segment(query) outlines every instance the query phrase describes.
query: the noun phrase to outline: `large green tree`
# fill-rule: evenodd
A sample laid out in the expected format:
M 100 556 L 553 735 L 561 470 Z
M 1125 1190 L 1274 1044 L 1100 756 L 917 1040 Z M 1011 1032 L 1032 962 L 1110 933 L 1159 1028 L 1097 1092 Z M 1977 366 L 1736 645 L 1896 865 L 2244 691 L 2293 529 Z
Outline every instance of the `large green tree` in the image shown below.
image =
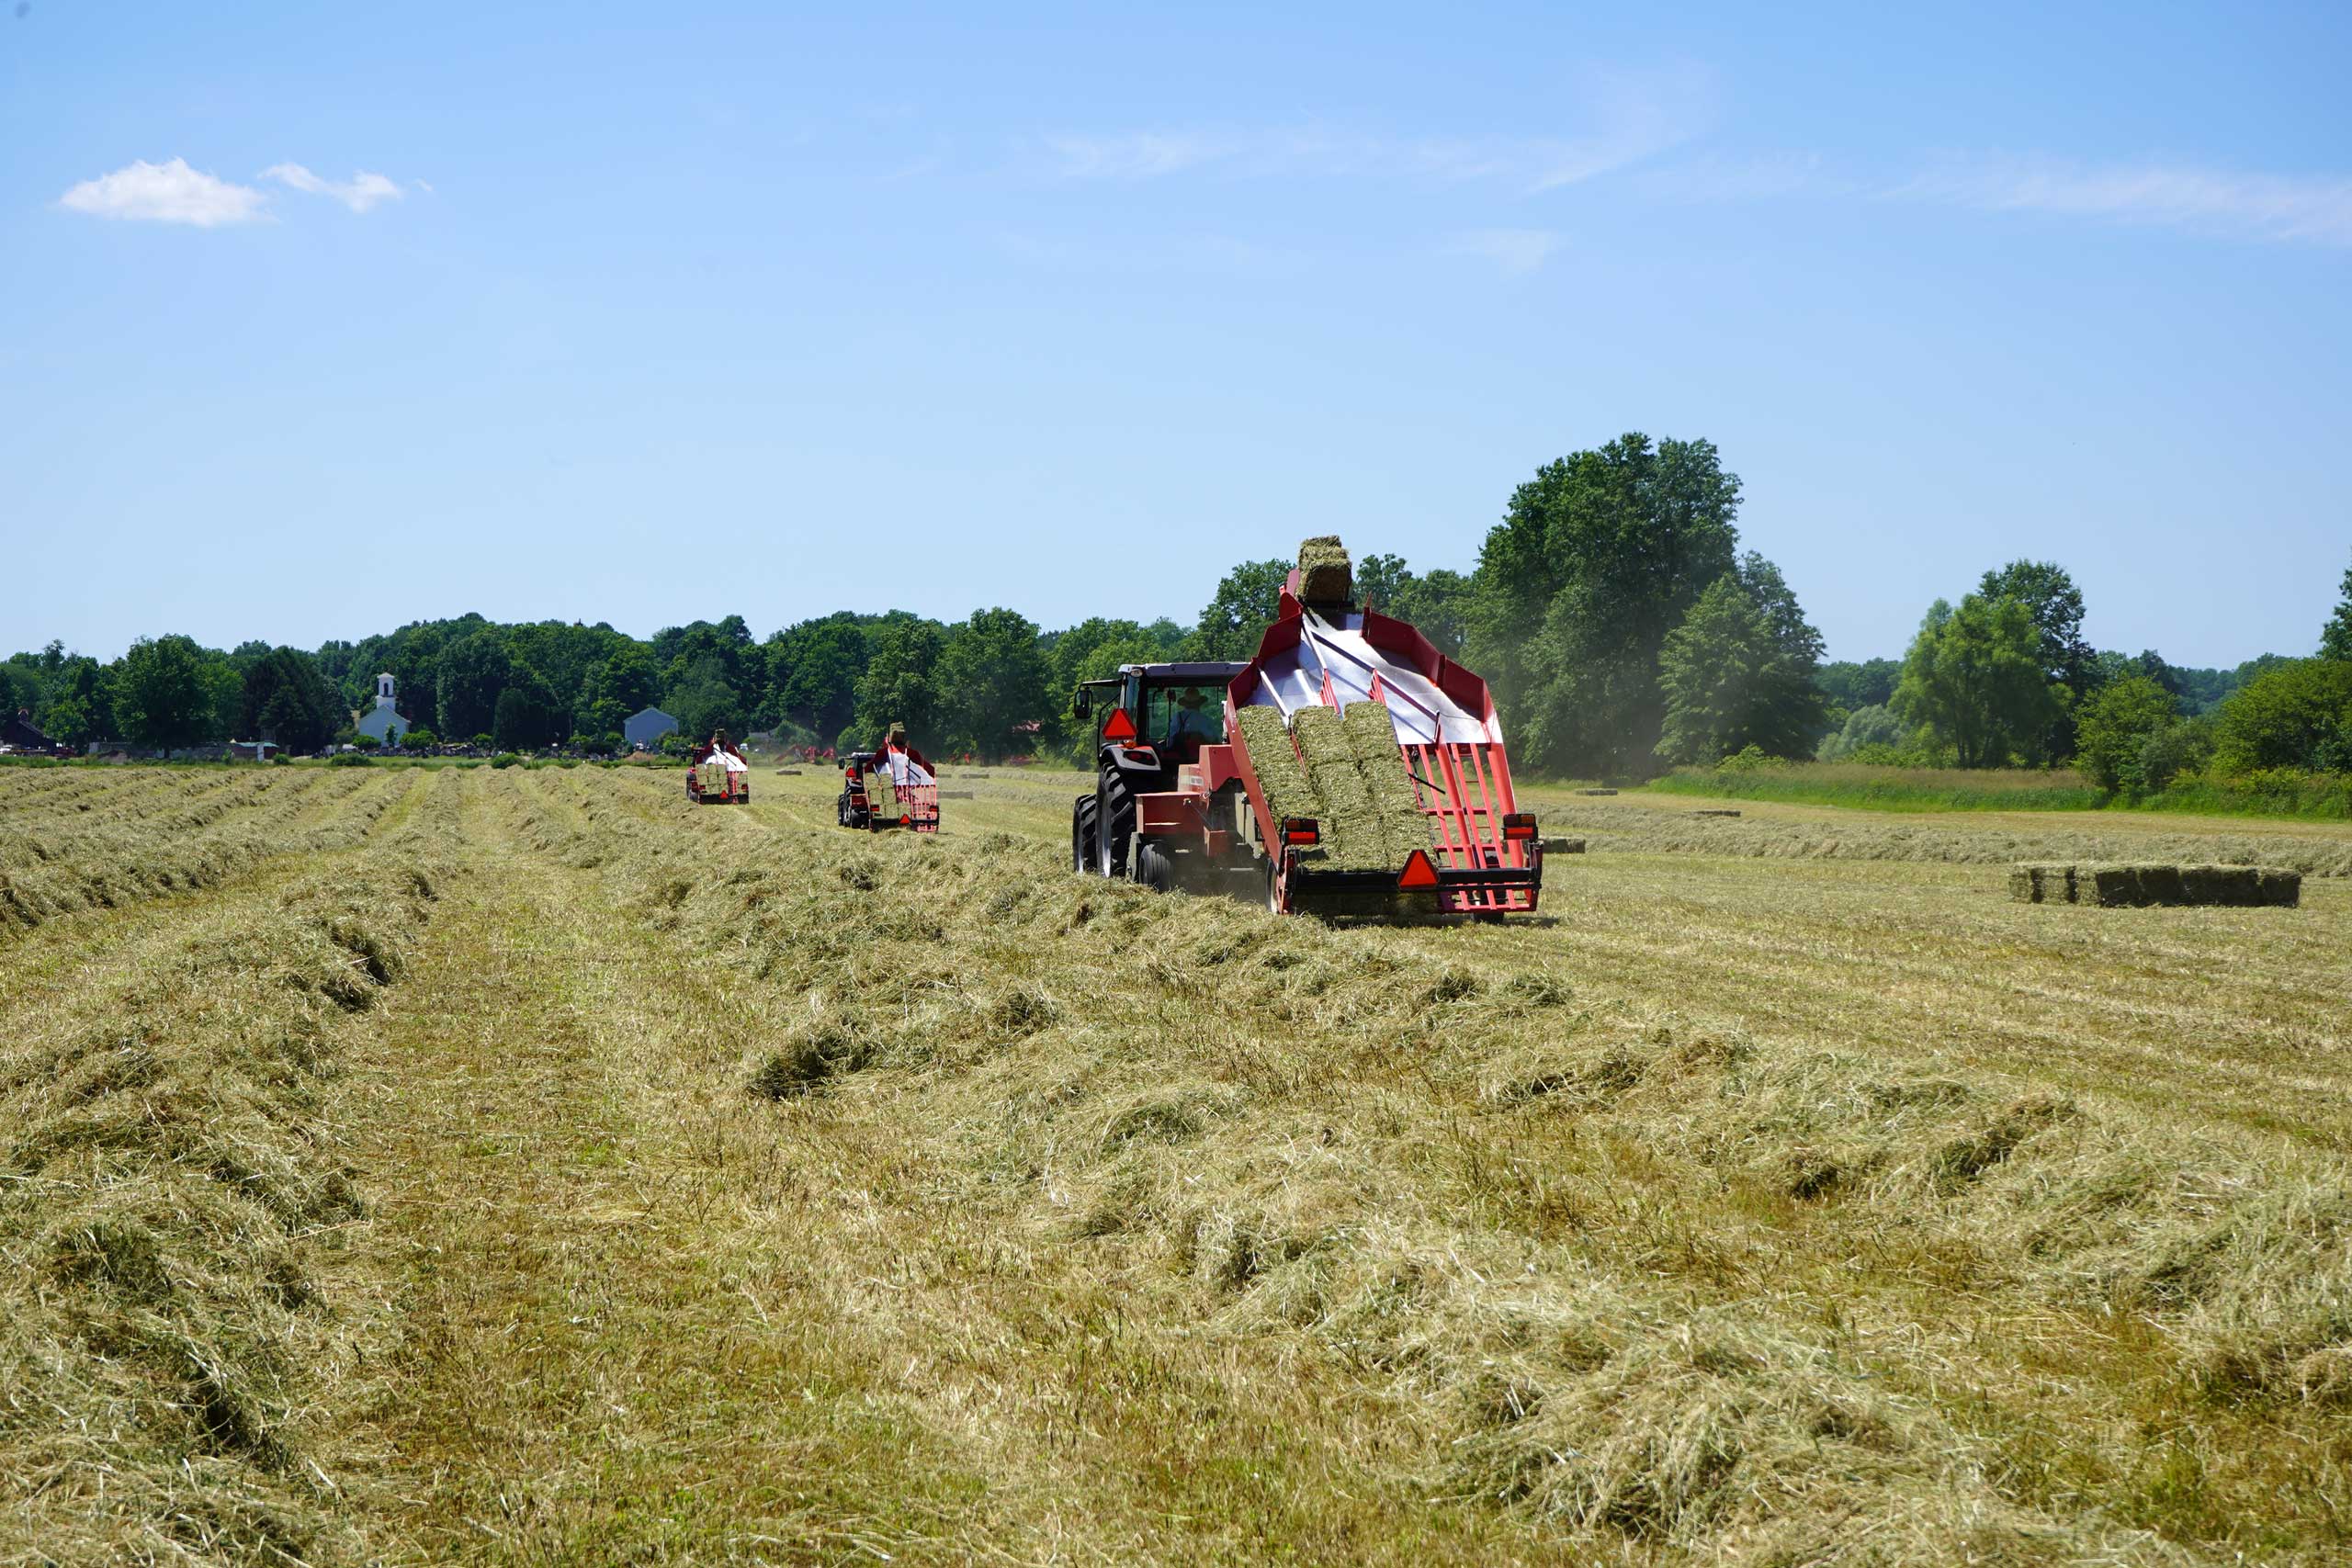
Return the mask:
M 1046 691 L 1046 667 L 1035 625 L 1012 609 L 995 608 L 978 611 L 952 629 L 938 664 L 939 705 L 948 743 L 955 749 L 972 750 L 990 761 L 1033 750 L 1039 741 L 1017 732 L 1014 727 L 1047 719 L 1053 706 Z
M 243 675 L 238 735 L 272 741 L 290 752 L 318 752 L 348 720 L 339 694 L 310 655 L 282 646 L 249 661 Z
M 1812 681 L 1820 637 L 1794 609 L 1793 596 L 1770 613 L 1758 604 L 1748 583 L 1751 575 L 1769 593 L 1786 594 L 1778 571 L 1753 555 L 1749 570 L 1722 577 L 1705 590 L 1661 647 L 1659 676 L 1667 707 L 1657 754 L 1673 763 L 1712 763 L 1752 745 L 1773 756 L 1794 757 L 1809 753 L 1821 731 L 1825 700 Z
M 1988 600 L 2011 598 L 2026 605 L 2037 628 L 2041 665 L 2046 680 L 2059 689 L 2060 709 L 2049 721 L 2039 751 L 2050 761 L 2063 761 L 2071 756 L 2075 744 L 2072 708 L 2097 687 L 2101 671 L 2096 653 L 2081 633 L 2085 610 L 2082 593 L 2067 571 L 2056 563 L 2021 558 L 1984 573 L 1979 586 L 1979 595 Z
M 2144 674 L 2128 674 L 2106 682 L 2084 703 L 2076 715 L 2075 766 L 2086 778 L 2103 790 L 2137 792 L 2148 784 L 2143 764 L 2150 737 L 2178 720 L 2178 707 L 2175 696 L 2155 680 Z
M 2342 581 L 2342 597 L 2331 618 L 2323 627 L 2319 651 L 2321 657 L 2337 660 L 2352 660 L 2352 568 L 2347 568 Z
M 1648 773 L 1663 728 L 1667 703 L 1658 678 L 1658 654 L 1666 638 L 1708 586 L 1735 570 L 1739 480 L 1722 468 L 1717 449 L 1705 440 L 1660 440 L 1634 433 L 1550 463 L 1513 492 L 1503 521 L 1488 533 L 1472 584 L 1467 615 L 1469 662 L 1494 683 L 1521 755 L 1534 767 L 1559 773 L 1616 776 Z
M 843 612 L 786 628 L 769 655 L 773 681 L 784 716 L 829 740 L 851 724 L 857 702 L 856 684 L 868 661 L 868 636 L 855 615 Z
M 916 747 L 943 755 L 950 749 L 942 731 L 940 665 L 947 644 L 946 629 L 932 620 L 910 615 L 886 620 L 873 629 L 866 642 L 868 657 L 855 684 L 855 712 L 844 739 L 858 746 L 878 744 L 892 724 L 903 724 Z
M 534 671 L 518 668 L 500 690 L 493 705 L 490 732 L 496 746 L 508 750 L 538 750 L 562 741 L 569 716 L 548 687 Z
M 2284 767 L 2316 768 L 2335 761 L 2336 742 L 2352 735 L 2352 660 L 2316 658 L 2283 663 L 2254 677 L 2222 704 L 2213 716 L 2216 728 L 2215 761 L 2227 773 Z
M 110 672 L 114 711 L 127 739 L 142 746 L 167 748 L 188 746 L 208 739 L 214 720 L 214 694 L 209 686 L 204 651 L 187 636 L 168 635 L 136 640 Z
M 441 649 L 437 663 L 436 730 L 444 738 L 465 739 L 493 732 L 498 697 L 512 677 L 512 663 L 502 629 L 488 626 L 461 637 Z
M 1290 558 L 1275 558 L 1239 563 L 1222 579 L 1182 647 L 1182 658 L 1198 660 L 1247 660 L 1254 656 L 1262 634 L 1274 618 L 1283 584 L 1296 563 Z
M 2018 600 L 1969 594 L 1956 609 L 1940 599 L 1931 608 L 1905 660 L 1903 673 L 1890 705 L 1899 716 L 1949 749 L 1961 767 L 2000 766 L 2016 755 L 2029 761 L 2040 761 L 2048 729 L 2063 704 L 2043 668 L 2041 635 L 2030 608 Z

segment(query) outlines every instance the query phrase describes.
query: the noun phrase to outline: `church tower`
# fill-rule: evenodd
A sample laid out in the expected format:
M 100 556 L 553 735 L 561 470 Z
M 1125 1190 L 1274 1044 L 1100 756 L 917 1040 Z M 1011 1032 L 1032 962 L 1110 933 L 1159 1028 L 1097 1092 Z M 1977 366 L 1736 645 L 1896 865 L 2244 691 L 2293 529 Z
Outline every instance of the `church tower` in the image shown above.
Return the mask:
M 395 694 L 394 678 L 390 672 L 379 674 L 376 680 L 376 689 L 375 706 L 379 709 L 389 709 L 394 705 Z

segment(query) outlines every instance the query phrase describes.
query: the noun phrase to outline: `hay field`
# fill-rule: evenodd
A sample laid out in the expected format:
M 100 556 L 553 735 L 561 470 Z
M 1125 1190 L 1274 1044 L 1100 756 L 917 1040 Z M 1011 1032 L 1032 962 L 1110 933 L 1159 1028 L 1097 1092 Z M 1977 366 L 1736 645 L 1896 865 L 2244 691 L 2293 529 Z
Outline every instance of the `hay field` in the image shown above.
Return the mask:
M 670 774 L 585 770 L 105 774 L 123 812 L 92 822 L 86 784 L 0 781 L 0 867 L 47 900 L 0 934 L 1 1285 L 0 1562 L 2335 1562 L 2352 1548 L 2352 1083 L 2344 999 L 2352 884 L 2315 876 L 2301 909 L 2095 910 L 2010 903 L 1999 867 L 1943 856 L 1782 858 L 1608 842 L 1555 867 L 1538 924 L 1349 932 L 1069 876 L 1062 866 L 1074 776 L 951 771 L 937 839 L 835 829 L 830 776 L 763 777 L 750 809 L 691 807 Z

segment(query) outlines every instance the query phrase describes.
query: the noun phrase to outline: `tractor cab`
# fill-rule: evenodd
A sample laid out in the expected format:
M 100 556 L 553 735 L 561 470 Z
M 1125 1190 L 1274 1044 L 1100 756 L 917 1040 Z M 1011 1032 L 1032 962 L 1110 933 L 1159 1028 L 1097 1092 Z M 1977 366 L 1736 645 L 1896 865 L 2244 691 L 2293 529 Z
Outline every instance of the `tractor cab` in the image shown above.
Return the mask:
M 1146 752 L 1161 771 L 1199 761 L 1202 747 L 1227 741 L 1224 716 L 1226 686 L 1244 666 L 1222 661 L 1124 666 L 1117 676 L 1080 683 L 1071 710 L 1076 716 L 1094 718 L 1097 748 L 1116 746 L 1131 753 Z

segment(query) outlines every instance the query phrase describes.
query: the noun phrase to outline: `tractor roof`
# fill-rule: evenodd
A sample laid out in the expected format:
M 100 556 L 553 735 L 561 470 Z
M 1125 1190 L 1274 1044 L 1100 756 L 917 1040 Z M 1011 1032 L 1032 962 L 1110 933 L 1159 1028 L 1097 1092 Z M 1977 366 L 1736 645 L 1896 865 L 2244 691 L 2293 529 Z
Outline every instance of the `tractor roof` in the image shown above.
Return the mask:
M 1188 682 L 1229 681 L 1248 666 L 1242 662 L 1198 661 L 1125 665 L 1121 667 L 1121 673 L 1138 672 L 1148 681 L 1160 680 Z

